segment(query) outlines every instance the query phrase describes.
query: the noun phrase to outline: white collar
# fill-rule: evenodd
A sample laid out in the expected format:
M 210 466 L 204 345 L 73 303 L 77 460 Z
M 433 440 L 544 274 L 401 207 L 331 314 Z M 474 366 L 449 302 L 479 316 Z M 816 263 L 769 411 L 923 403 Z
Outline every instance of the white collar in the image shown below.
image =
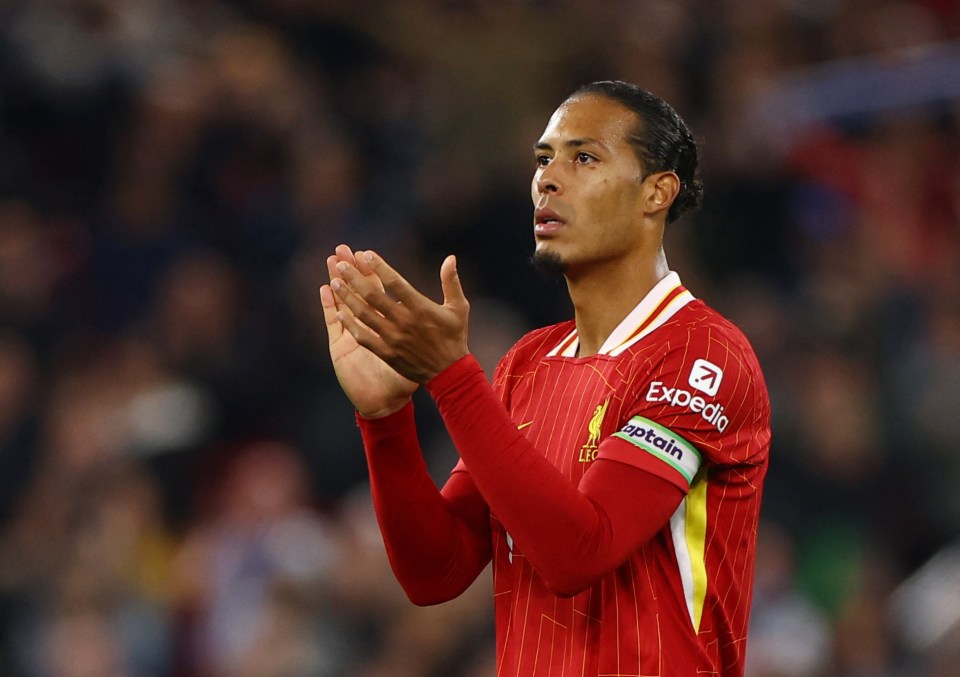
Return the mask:
M 694 300 L 693 295 L 682 285 L 678 274 L 672 271 L 660 280 L 626 316 L 611 333 L 600 348 L 598 354 L 616 356 L 659 327 L 690 301 Z M 546 356 L 576 357 L 579 349 L 579 337 L 576 328 L 559 343 Z

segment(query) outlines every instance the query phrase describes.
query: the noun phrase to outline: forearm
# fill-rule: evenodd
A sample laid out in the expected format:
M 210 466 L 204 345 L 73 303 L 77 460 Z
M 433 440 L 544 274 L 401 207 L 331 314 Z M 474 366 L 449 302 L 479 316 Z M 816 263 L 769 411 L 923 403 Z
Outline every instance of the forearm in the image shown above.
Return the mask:
M 456 597 L 470 585 L 489 560 L 489 523 L 485 506 L 479 496 L 471 496 L 466 477 L 452 477 L 441 493 L 427 472 L 417 437 L 412 403 L 397 412 L 381 419 L 358 418 L 369 468 L 373 503 L 391 565 L 400 584 L 413 602 L 421 605 L 439 603 Z
M 615 461 L 596 461 L 576 486 L 519 432 L 471 356 L 462 359 L 427 384 L 461 456 L 482 496 L 545 582 L 560 594 L 574 594 L 624 562 L 627 556 L 661 528 L 682 498 L 682 492 L 662 479 Z

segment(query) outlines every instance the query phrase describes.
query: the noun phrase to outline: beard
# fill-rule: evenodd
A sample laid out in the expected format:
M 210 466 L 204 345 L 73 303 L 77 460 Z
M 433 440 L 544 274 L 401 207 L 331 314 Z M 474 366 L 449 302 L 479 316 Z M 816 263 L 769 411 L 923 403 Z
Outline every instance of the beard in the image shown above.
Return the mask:
M 561 256 L 555 252 L 545 252 L 535 251 L 530 260 L 530 262 L 537 271 L 546 277 L 553 277 L 564 274 L 568 266 Z

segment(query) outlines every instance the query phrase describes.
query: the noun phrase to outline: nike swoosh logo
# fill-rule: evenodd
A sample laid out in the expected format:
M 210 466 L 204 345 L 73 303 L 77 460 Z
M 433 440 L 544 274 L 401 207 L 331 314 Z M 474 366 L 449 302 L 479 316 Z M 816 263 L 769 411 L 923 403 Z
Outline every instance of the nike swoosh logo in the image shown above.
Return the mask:
M 528 421 L 530 422 L 523 423 L 518 425 L 516 429 L 521 430 L 533 424 L 535 422 L 533 421 Z

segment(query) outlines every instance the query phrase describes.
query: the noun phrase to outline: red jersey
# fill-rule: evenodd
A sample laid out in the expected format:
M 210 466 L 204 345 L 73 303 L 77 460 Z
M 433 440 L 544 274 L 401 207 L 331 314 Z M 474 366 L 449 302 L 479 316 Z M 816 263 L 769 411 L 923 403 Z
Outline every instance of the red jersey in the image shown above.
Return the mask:
M 564 598 L 551 592 L 496 517 L 491 513 L 499 677 L 739 675 L 743 670 L 762 483 L 767 469 L 770 436 L 768 395 L 756 358 L 743 333 L 685 290 L 674 272 L 657 284 L 611 335 L 597 355 L 579 359 L 577 332 L 572 321 L 533 331 L 518 342 L 497 366 L 493 386 L 518 429 L 575 485 L 590 465 L 602 458 L 633 465 L 664 478 L 685 490 L 687 495 L 665 527 L 618 568 L 579 594 Z M 462 462 L 454 472 L 467 472 Z

